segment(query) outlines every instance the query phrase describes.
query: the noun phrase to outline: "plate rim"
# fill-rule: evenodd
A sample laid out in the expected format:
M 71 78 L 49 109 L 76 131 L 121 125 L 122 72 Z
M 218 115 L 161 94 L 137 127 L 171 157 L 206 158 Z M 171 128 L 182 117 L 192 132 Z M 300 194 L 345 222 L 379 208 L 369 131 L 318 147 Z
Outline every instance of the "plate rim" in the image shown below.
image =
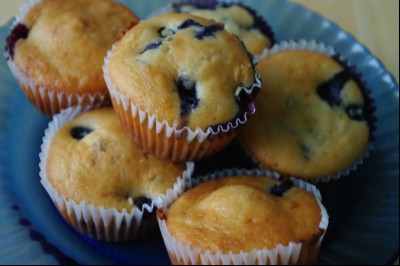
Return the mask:
M 393 74 L 389 72 L 384 63 L 377 57 L 372 53 L 370 49 L 360 42 L 355 37 L 355 36 L 343 29 L 335 22 L 325 18 L 318 12 L 307 9 L 306 7 L 299 3 L 295 3 L 285 0 L 286 4 L 297 6 L 297 8 L 301 8 L 303 12 L 310 13 L 315 16 L 317 16 L 319 20 L 323 21 L 327 21 L 335 30 L 335 32 L 339 31 L 344 33 L 346 37 L 350 39 L 352 43 L 356 43 L 360 45 L 363 49 L 363 53 L 365 53 L 378 62 L 378 66 L 384 71 L 384 73 L 389 75 L 391 85 L 389 89 L 393 90 L 395 98 L 399 99 L 399 88 L 398 83 Z M 0 143 L 3 144 L 4 140 L 3 141 L 4 136 L 2 136 L 7 130 L 10 125 L 8 120 L 10 117 L 11 107 L 6 104 L 3 106 L 4 103 L 8 100 L 13 97 L 10 89 L 6 90 L 6 92 L 0 90 L 0 95 L 2 96 L 0 99 Z M 4 168 L 3 161 L 0 157 L 0 179 L 6 180 L 7 178 L 3 177 L 4 172 L 2 168 Z M 12 19 L 5 24 L 0 27 L 0 31 L 3 30 L 9 29 L 12 22 Z M 399 254 L 399 250 L 397 247 L 397 252 L 389 259 L 388 263 L 391 263 L 397 259 Z M 15 196 L 13 192 L 11 197 Z M 399 106 L 397 100 L 397 108 Z M 0 199 L 0 204 L 2 201 Z

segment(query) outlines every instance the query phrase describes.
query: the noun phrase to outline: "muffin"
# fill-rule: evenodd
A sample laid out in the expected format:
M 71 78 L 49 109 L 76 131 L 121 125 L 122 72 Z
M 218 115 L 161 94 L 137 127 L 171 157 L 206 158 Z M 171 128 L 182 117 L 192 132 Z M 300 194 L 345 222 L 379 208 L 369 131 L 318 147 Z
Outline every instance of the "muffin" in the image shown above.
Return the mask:
M 237 3 L 233 2 L 212 0 L 213 1 L 195 0 L 185 0 L 176 2 L 165 8 L 161 12 L 167 12 L 188 13 L 206 18 L 215 20 L 217 22 L 224 24 L 226 30 L 238 36 L 244 43 L 249 52 L 255 55 L 258 55 L 262 53 L 264 49 L 273 47 L 275 41 L 274 34 L 271 28 L 263 18 L 256 13 L 256 11 L 242 3 Z
M 174 163 L 156 158 L 143 152 L 124 132 L 117 117 L 111 107 L 89 111 L 79 115 L 82 111 L 81 108 L 68 108 L 53 119 L 45 133 L 43 141 L 40 166 L 41 182 L 52 199 L 60 213 L 67 222 L 79 232 L 97 240 L 114 241 L 127 241 L 143 235 L 151 231 L 156 223 L 154 209 L 162 206 L 162 202 L 172 199 L 183 191 L 185 179 L 189 177 L 193 167 L 190 162 L 187 167 L 184 163 Z
M 107 52 L 124 31 L 130 28 L 138 22 L 138 17 L 127 8 L 109 0 L 76 0 L 72 1 L 56 0 L 27 1 L 16 18 L 11 33 L 7 38 L 6 51 L 7 63 L 20 86 L 31 103 L 48 116 L 58 113 L 61 109 L 78 105 L 104 105 L 110 102 L 109 95 L 102 73 L 103 60 Z
M 254 112 L 253 101 L 260 87 L 260 81 L 251 57 L 237 37 L 225 31 L 223 25 L 210 20 L 188 14 L 167 14 L 140 23 L 125 34 L 109 53 L 105 60 L 104 71 L 105 79 L 109 88 L 114 107 L 128 133 L 145 151 L 162 158 L 167 158 L 174 161 L 197 160 L 212 155 L 226 146 L 237 134 L 238 130 Z
M 328 224 L 328 216 L 320 201 L 320 194 L 315 187 L 304 182 L 287 179 L 281 181 L 268 177 L 250 174 L 241 176 L 229 176 L 205 182 L 187 191 L 167 209 L 158 209 L 158 218 L 162 234 L 172 263 L 197 265 L 220 264 L 228 265 L 253 264 L 263 265 L 274 264 L 306 264 L 315 263 L 318 256 L 320 246 Z
M 257 113 L 240 135 L 242 146 L 261 168 L 273 170 L 285 175 L 308 179 L 311 181 L 328 180 L 348 174 L 350 170 L 356 168 L 367 154 L 370 139 L 374 130 L 373 104 L 365 85 L 352 67 L 330 48 L 311 42 L 284 43 L 275 47 L 262 58 L 257 65 L 263 81 L 263 89 L 256 101 Z

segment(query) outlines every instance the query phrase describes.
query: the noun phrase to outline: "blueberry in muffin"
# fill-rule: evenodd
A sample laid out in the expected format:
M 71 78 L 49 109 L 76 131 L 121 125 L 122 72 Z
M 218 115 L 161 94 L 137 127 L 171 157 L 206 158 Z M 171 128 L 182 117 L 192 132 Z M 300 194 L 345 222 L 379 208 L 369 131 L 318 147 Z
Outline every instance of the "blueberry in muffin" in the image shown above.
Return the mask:
M 270 25 L 266 22 L 264 18 L 257 14 L 257 12 L 250 7 L 242 3 L 238 3 L 219 1 L 184 0 L 182 1 L 174 2 L 168 10 L 172 12 L 183 13 L 188 13 L 206 18 L 224 24 L 226 30 L 235 34 L 243 41 L 246 47 L 252 54 L 257 55 L 261 54 L 264 49 L 272 47 L 275 43 L 275 37 Z
M 320 194 L 314 187 L 301 181 L 295 181 L 290 179 L 278 180 L 269 177 L 247 174 L 236 176 L 227 175 L 221 178 L 206 181 L 190 189 L 175 201 L 169 208 L 158 210 L 158 217 L 160 226 L 169 255 L 173 264 L 197 265 L 220 264 L 228 265 L 255 264 L 264 265 L 287 264 L 308 264 L 316 261 L 321 243 L 328 224 L 328 216 L 320 201 Z
M 104 67 L 105 77 L 117 112 L 123 122 L 125 128 L 135 141 L 147 151 L 158 156 L 176 160 L 199 159 L 216 152 L 228 144 L 236 134 L 234 129 L 238 129 L 254 111 L 254 100 L 260 88 L 260 81 L 251 56 L 237 37 L 225 31 L 223 25 L 210 20 L 188 14 L 167 14 L 150 20 L 142 22 L 128 32 L 107 56 Z M 206 138 L 208 143 L 202 143 Z
M 41 171 L 42 183 L 52 198 L 63 217 L 80 233 L 86 234 L 95 239 L 111 241 L 127 241 L 150 232 L 155 226 L 155 209 L 161 206 L 161 198 L 167 197 L 167 192 L 176 194 L 183 189 L 183 184 L 177 177 L 183 177 L 186 167 L 185 163 L 175 163 L 157 158 L 144 152 L 134 143 L 127 136 L 112 108 L 103 108 L 86 112 L 67 122 L 64 117 L 71 117 L 68 110 L 55 118 L 46 134 L 41 157 Z M 103 213 L 100 219 L 95 213 Z
M 257 112 L 252 120 L 242 132 L 240 137 L 242 145 L 247 152 L 261 167 L 277 171 L 282 174 L 313 180 L 328 179 L 332 177 L 339 177 L 346 172 L 363 157 L 371 139 L 374 128 L 373 106 L 364 83 L 360 79 L 358 74 L 334 53 L 327 54 L 317 51 L 292 48 L 279 50 L 282 46 L 259 61 L 258 68 L 263 79 L 263 88 L 256 101 Z

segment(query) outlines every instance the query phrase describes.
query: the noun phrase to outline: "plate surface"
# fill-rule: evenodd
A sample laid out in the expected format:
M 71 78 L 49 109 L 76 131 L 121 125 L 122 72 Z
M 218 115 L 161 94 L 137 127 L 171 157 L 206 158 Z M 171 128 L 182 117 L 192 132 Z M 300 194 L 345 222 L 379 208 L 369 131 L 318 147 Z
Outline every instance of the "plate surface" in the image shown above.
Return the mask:
M 399 238 L 399 89 L 393 78 L 370 52 L 352 37 L 322 17 L 290 2 L 279 0 L 258 1 L 250 0 L 245 2 L 255 8 L 268 20 L 275 32 L 278 40 L 315 40 L 334 47 L 358 67 L 371 90 L 377 106 L 378 130 L 373 144 L 375 148 L 363 165 L 354 173 L 349 176 L 327 184 L 319 184 L 325 205 L 330 215 L 330 225 L 320 254 L 319 263 L 326 264 L 388 264 L 398 252 Z M 0 59 L 0 264 L 52 264 L 65 263 L 98 264 L 138 263 L 151 264 L 168 264 L 169 260 L 161 238 L 157 233 L 147 239 L 128 244 L 109 244 L 92 241 L 77 234 L 62 220 L 39 182 L 38 167 L 41 139 L 49 121 L 30 105 L 17 85 L 8 69 L 4 59 Z M 167 2 L 162 0 L 130 1 L 126 0 L 122 2 L 133 9 L 142 18 Z M 0 29 L 0 46 L 4 48 L 4 41 L 11 23 Z

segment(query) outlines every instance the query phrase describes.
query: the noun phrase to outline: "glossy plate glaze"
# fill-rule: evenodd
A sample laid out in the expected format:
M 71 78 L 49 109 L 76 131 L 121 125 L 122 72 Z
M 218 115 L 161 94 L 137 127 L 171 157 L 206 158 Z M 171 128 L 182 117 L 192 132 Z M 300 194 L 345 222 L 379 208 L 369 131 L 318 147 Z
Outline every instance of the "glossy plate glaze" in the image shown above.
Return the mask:
M 374 142 L 375 149 L 362 167 L 349 176 L 327 184 L 319 184 L 325 205 L 330 215 L 330 225 L 318 260 L 322 264 L 388 264 L 398 252 L 399 238 L 399 89 L 393 78 L 376 58 L 372 56 L 368 50 L 334 24 L 300 6 L 282 0 L 254 1 L 246 1 L 268 19 L 276 33 L 278 40 L 315 40 L 332 46 L 356 65 L 371 89 L 377 108 L 378 128 Z M 29 104 L 8 70 L 4 59 L 0 59 L 0 264 L 55 264 L 59 263 L 108 264 L 128 263 L 133 264 L 168 264 L 169 262 L 161 237 L 156 233 L 151 237 L 128 244 L 109 244 L 92 241 L 79 235 L 66 224 L 59 215 L 39 182 L 38 167 L 41 139 L 49 121 Z M 121 1 L 144 17 L 167 2 L 162 0 L 130 1 Z M 0 28 L 0 46 L 4 48 L 4 40 L 9 31 L 10 23 L 5 27 Z

